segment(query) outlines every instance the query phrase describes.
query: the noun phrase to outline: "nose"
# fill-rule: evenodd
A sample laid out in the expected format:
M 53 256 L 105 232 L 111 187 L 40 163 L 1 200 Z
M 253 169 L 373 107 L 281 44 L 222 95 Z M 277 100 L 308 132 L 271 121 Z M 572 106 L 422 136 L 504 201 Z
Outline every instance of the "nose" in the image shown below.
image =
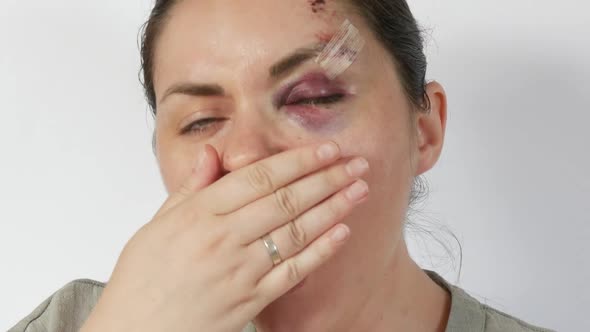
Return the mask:
M 225 172 L 231 172 L 272 155 L 281 151 L 281 148 L 273 142 L 271 130 L 271 124 L 265 124 L 263 118 L 259 115 L 250 114 L 247 118 L 243 117 L 239 118 L 236 117 L 231 125 L 231 129 L 227 133 L 223 139 L 222 166 Z

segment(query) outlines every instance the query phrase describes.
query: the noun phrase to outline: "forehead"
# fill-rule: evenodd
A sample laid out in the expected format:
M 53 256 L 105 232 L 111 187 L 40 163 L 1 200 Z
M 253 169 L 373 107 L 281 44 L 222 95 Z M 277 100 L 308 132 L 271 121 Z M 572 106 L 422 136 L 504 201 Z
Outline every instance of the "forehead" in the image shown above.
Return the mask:
M 250 0 L 246 1 L 224 0 L 185 0 L 179 2 L 173 9 L 156 45 L 155 60 L 155 76 L 178 69 L 184 72 L 195 70 L 198 63 L 201 70 L 222 69 L 235 72 L 255 63 L 269 65 L 278 58 L 295 48 L 307 45 L 312 42 L 329 39 L 331 33 L 335 32 L 345 18 L 349 18 L 340 2 L 327 0 Z

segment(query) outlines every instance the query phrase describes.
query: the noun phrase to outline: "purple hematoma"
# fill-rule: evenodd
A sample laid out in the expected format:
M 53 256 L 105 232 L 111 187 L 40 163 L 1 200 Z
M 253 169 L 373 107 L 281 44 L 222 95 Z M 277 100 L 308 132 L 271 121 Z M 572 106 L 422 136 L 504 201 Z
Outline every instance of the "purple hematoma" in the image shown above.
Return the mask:
M 323 10 L 326 4 L 326 1 L 324 0 L 308 0 L 310 4 L 312 12 L 316 13 L 319 11 Z

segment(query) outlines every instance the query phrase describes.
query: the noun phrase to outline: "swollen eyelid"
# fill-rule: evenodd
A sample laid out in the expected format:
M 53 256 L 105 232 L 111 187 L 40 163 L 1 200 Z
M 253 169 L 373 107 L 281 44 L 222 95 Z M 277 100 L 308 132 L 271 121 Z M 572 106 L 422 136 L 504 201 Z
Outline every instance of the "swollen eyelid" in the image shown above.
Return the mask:
M 286 104 L 296 103 L 301 100 L 313 99 L 320 100 L 325 98 L 329 98 L 337 95 L 342 96 L 343 94 L 337 89 L 325 86 L 313 86 L 307 85 L 302 84 L 301 86 L 297 86 L 290 92 L 285 101 Z

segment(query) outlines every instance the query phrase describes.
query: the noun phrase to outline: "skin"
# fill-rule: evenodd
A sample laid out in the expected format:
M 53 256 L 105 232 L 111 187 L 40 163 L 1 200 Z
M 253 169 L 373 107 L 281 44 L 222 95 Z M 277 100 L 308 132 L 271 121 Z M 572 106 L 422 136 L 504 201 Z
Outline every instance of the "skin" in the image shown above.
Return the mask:
M 275 154 L 329 138 L 339 145 L 344 157 L 362 156 L 369 162 L 371 171 L 363 177 L 370 189 L 370 198 L 341 221 L 350 227 L 350 239 L 332 258 L 309 275 L 302 286 L 278 298 L 253 318 L 259 332 L 272 331 L 445 331 L 450 305 L 449 294 L 429 278 L 409 257 L 402 232 L 412 178 L 426 172 L 434 166 L 442 150 L 446 121 L 446 95 L 440 83 L 432 82 L 426 85 L 432 108 L 430 114 L 420 113 L 411 118 L 411 107 L 404 93 L 396 70 L 387 52 L 376 39 L 364 20 L 338 3 L 327 1 L 320 11 L 313 11 L 306 0 L 267 0 L 251 1 L 185 0 L 173 8 L 156 48 L 154 83 L 157 98 L 156 137 L 156 152 L 164 186 L 169 193 L 180 189 L 208 143 L 218 152 L 219 164 L 217 178 Z M 272 98 L 287 84 L 308 73 L 318 70 L 311 60 L 278 79 L 269 79 L 269 66 L 292 50 L 318 41 L 318 36 L 332 35 L 347 17 L 359 30 L 367 43 L 355 63 L 336 80 L 349 95 L 338 103 L 313 107 L 299 106 L 275 106 Z M 225 89 L 225 96 L 193 96 L 174 94 L 161 101 L 166 90 L 178 82 L 216 83 Z M 179 125 L 207 117 L 222 117 L 202 133 L 179 135 Z

